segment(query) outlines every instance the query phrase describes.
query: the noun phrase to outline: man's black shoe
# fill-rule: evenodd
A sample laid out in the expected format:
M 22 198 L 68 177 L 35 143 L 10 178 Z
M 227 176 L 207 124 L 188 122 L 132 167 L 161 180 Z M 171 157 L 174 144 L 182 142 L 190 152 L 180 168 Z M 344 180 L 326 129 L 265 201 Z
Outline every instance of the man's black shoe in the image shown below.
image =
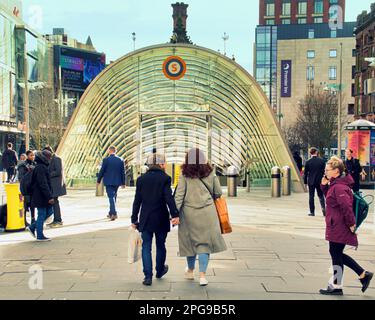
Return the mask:
M 310 213 L 308 216 L 312 217 L 316 215 L 314 213 Z
M 143 282 L 143 285 L 147 286 L 151 286 L 152 284 L 152 279 L 150 278 L 145 278 Z
M 161 279 L 164 275 L 168 273 L 169 269 L 168 265 L 165 265 L 163 272 L 159 274 L 157 272 L 156 277 L 157 279 Z
M 340 296 L 343 296 L 343 290 L 341 289 L 337 289 L 331 288 L 329 285 L 327 289 L 322 289 L 318 292 L 320 292 L 320 294 L 325 295 Z
M 365 274 L 365 278 L 361 279 L 360 280 L 362 284 L 362 292 L 364 293 L 368 288 L 372 279 L 374 274 L 370 272 L 366 272 Z

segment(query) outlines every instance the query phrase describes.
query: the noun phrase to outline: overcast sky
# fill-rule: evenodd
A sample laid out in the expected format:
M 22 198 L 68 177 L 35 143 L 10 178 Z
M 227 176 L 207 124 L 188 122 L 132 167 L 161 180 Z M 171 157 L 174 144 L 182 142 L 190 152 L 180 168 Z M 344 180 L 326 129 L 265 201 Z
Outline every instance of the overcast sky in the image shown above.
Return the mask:
M 108 62 L 119 58 L 133 49 L 132 32 L 136 32 L 137 36 L 136 47 L 140 48 L 146 46 L 168 42 L 172 33 L 172 10 L 171 3 L 178 1 L 166 0 L 27 0 L 23 0 L 23 18 L 42 33 L 51 33 L 53 27 L 64 27 L 70 36 L 75 38 L 82 42 L 90 35 L 97 50 L 106 53 Z M 253 45 L 255 37 L 255 28 L 258 22 L 258 0 L 233 0 L 229 1 L 207 0 L 184 0 L 189 5 L 188 12 L 189 17 L 187 26 L 188 34 L 194 43 L 214 50 L 225 50 L 222 38 L 225 31 L 230 37 L 227 43 L 227 54 L 231 56 L 234 54 L 238 63 L 252 73 Z M 370 10 L 370 4 L 375 0 L 347 0 L 346 21 L 355 21 L 358 14 L 363 10 Z

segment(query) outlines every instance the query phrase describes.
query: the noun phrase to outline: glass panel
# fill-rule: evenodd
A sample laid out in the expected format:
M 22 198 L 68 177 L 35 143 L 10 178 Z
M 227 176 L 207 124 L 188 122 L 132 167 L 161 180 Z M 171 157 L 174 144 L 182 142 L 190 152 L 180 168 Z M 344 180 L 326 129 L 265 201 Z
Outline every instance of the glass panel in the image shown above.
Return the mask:
M 322 14 L 323 12 L 323 1 L 321 0 L 316 0 L 315 3 L 315 14 Z
M 299 2 L 298 5 L 298 14 L 301 15 L 306 15 L 307 13 L 307 2 Z

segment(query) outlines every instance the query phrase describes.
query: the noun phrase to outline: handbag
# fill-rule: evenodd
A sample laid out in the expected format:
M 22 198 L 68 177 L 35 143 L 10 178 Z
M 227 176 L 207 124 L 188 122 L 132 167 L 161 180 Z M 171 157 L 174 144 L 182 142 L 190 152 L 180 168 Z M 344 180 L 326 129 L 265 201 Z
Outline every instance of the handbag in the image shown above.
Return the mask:
M 128 251 L 128 262 L 129 264 L 133 264 L 140 260 L 141 258 L 142 252 L 141 254 L 142 246 L 142 240 L 141 235 L 139 231 L 130 227 L 129 230 Z
M 202 179 L 200 179 L 204 186 L 206 187 L 210 194 L 214 202 L 216 209 L 220 225 L 222 235 L 223 234 L 227 234 L 232 233 L 232 228 L 230 222 L 228 209 L 226 201 L 224 197 L 222 196 L 216 199 L 215 198 L 213 194 L 209 188 L 204 182 Z

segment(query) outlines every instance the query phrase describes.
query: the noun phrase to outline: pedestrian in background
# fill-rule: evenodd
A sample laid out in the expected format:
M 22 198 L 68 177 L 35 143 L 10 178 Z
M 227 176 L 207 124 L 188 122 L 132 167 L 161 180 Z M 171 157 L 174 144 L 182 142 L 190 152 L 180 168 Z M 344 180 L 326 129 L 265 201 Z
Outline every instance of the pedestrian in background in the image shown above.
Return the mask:
M 315 191 L 317 192 L 323 214 L 325 217 L 326 213 L 325 202 L 324 195 L 320 187 L 321 181 L 323 177 L 325 168 L 325 163 L 323 159 L 318 156 L 318 149 L 313 147 L 310 150 L 311 159 L 307 161 L 305 165 L 304 178 L 304 183 L 307 188 L 308 185 L 309 195 L 309 204 L 310 212 L 309 216 L 315 216 Z
M 58 228 L 63 226 L 63 223 L 61 214 L 61 210 L 59 201 L 59 197 L 67 195 L 66 184 L 65 186 L 64 176 L 63 172 L 62 159 L 55 154 L 51 146 L 47 146 L 43 149 L 51 152 L 52 156 L 49 167 L 49 172 L 51 180 L 52 193 L 54 201 L 53 208 L 54 213 L 54 217 L 53 222 L 48 225 L 48 227 L 53 228 Z
M 301 157 L 299 152 L 298 151 L 294 151 L 293 156 L 294 159 L 297 165 L 299 171 L 302 176 L 303 173 L 303 162 L 302 157 Z
M 35 168 L 36 164 L 35 159 L 35 155 L 33 151 L 29 150 L 26 153 L 26 160 L 20 163 L 17 168 L 18 176 L 18 180 L 21 184 L 23 178 L 28 172 L 32 172 Z M 29 196 L 24 196 L 24 205 L 25 213 L 30 211 L 31 220 L 31 224 L 35 222 L 35 208 L 31 206 L 31 197 Z M 28 224 L 26 220 L 26 213 L 25 216 L 25 220 L 27 226 Z
M 17 154 L 13 149 L 13 145 L 12 143 L 8 143 L 7 145 L 7 149 L 3 152 L 2 159 L 2 164 L 3 168 L 7 173 L 7 181 L 8 183 L 12 181 L 13 181 L 14 178 L 16 173 L 16 167 L 18 163 L 18 159 Z
M 326 231 L 326 240 L 329 241 L 329 250 L 332 260 L 334 275 L 334 279 L 329 284 L 327 289 L 321 289 L 320 293 L 324 295 L 343 295 L 343 279 L 344 265 L 350 268 L 357 274 L 362 285 L 362 293 L 368 289 L 370 282 L 373 277 L 373 273 L 365 271 L 356 261 L 344 253 L 346 245 L 358 248 L 358 240 L 355 232 L 356 226 L 355 215 L 353 209 L 353 194 L 351 188 L 353 187 L 354 181 L 350 175 L 345 175 L 345 167 L 343 161 L 337 157 L 332 157 L 326 166 L 325 175 L 322 180 L 321 188 L 326 196 L 327 202 Z
M 117 195 L 119 187 L 125 188 L 126 183 L 125 180 L 125 169 L 124 160 L 116 155 L 117 149 L 112 145 L 108 150 L 109 156 L 105 159 L 103 161 L 98 177 L 97 181 L 97 185 L 100 185 L 101 181 L 103 180 L 106 191 L 109 201 L 110 209 L 109 213 L 107 217 L 112 221 L 118 220 L 118 214 L 116 208 Z
M 48 168 L 52 155 L 51 151 L 44 150 L 41 152 L 37 152 L 35 156 L 36 167 L 34 169 L 32 183 L 31 206 L 37 209 L 38 216 L 36 222 L 32 223 L 27 229 L 37 240 L 42 242 L 51 240 L 44 235 L 44 223 L 48 221 L 53 215 L 53 207 L 54 201 L 53 196 L 50 176 Z
M 189 280 L 194 280 L 194 272 L 197 255 L 199 260 L 200 284 L 202 287 L 208 285 L 206 274 L 211 254 L 221 252 L 227 249 L 225 242 L 222 236 L 219 220 L 213 198 L 217 198 L 221 197 L 222 193 L 221 187 L 212 167 L 207 161 L 205 154 L 201 150 L 193 148 L 186 155 L 175 197 L 177 208 L 180 213 L 180 224 L 178 232 L 179 242 L 179 255 L 187 258 L 187 265 L 185 278 Z
M 345 162 L 346 172 L 348 174 L 352 177 L 354 181 L 353 190 L 354 192 L 358 192 L 360 189 L 360 175 L 362 171 L 362 168 L 359 160 L 354 158 L 353 155 L 354 151 L 350 149 L 346 149 L 345 154 L 346 158 Z
M 152 243 L 154 235 L 156 239 L 156 278 L 160 279 L 168 272 L 169 268 L 165 263 L 167 254 L 165 244 L 167 236 L 171 228 L 171 221 L 173 225 L 179 225 L 179 214 L 172 193 L 171 186 L 172 178 L 165 173 L 166 165 L 166 160 L 164 156 L 154 153 L 149 156 L 147 162 L 149 169 L 145 174 L 138 178 L 136 185 L 136 191 L 131 219 L 133 228 L 137 228 L 142 234 L 142 255 L 144 278 L 143 285 L 149 286 L 152 285 L 153 270 L 152 261 Z

